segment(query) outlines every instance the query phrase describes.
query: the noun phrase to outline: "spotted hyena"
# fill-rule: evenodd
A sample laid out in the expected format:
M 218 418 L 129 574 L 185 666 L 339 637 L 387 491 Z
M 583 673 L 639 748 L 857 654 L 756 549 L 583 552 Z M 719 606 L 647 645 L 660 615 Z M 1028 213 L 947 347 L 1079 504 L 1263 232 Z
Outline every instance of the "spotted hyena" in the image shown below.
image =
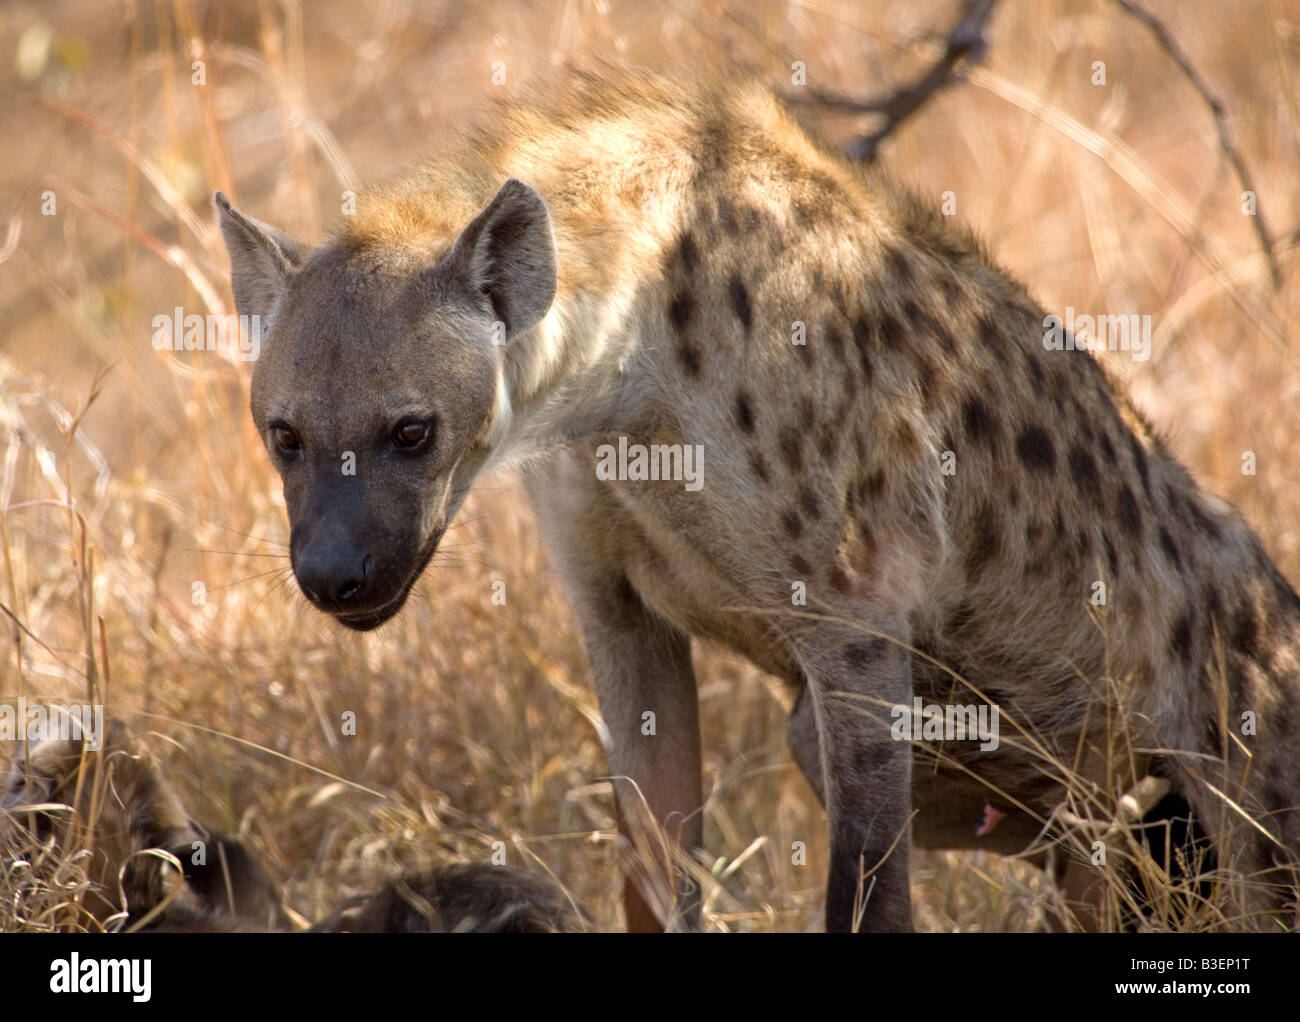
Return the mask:
M 80 904 L 101 925 L 123 928 L 176 931 L 249 930 L 289 926 L 278 891 L 255 858 L 237 838 L 203 827 L 188 815 L 160 763 L 122 721 L 110 719 L 102 746 L 93 750 L 78 738 L 45 740 L 22 749 L 10 765 L 0 795 L 0 848 L 30 856 L 32 840 L 45 843 L 62 834 L 78 832 L 74 823 L 88 829 L 82 836 L 88 856 L 79 860 L 91 882 Z M 25 806 L 38 806 L 40 811 L 24 811 Z M 172 860 L 184 869 L 183 878 Z
M 662 853 L 642 822 L 652 817 L 688 849 L 702 845 L 700 742 L 692 638 L 718 640 L 791 686 L 790 748 L 828 811 L 831 845 L 826 918 L 830 930 L 909 928 L 910 845 L 1022 850 L 1045 828 L 1071 770 L 1112 792 L 1144 773 L 1166 778 L 1216 842 L 1221 864 L 1278 886 L 1247 892 L 1253 912 L 1289 912 L 1291 875 L 1272 871 L 1300 848 L 1300 778 L 1289 742 L 1300 722 L 1300 601 L 1239 515 L 1196 485 L 1089 352 L 1044 343 L 1045 311 L 962 230 L 885 178 L 847 163 L 806 134 L 775 98 L 756 85 L 684 87 L 647 76 L 578 75 L 547 102 L 503 108 L 485 130 L 395 182 L 361 193 L 356 211 L 323 246 L 309 248 L 233 209 L 218 195 L 238 311 L 270 325 L 252 381 L 252 414 L 285 484 L 294 571 L 308 599 L 352 628 L 371 629 L 397 613 L 481 471 L 519 463 L 585 630 L 625 835 L 643 853 L 638 882 L 627 885 L 628 925 L 691 924 L 699 915 L 686 884 L 668 907 L 650 868 Z M 897 741 L 895 707 L 990 702 L 1002 715 L 1000 743 Z M 1111 758 L 1100 733 L 1120 723 L 1135 754 Z M 1242 713 L 1254 713 L 1259 733 L 1241 735 Z M 688 452 L 699 486 L 682 479 Z

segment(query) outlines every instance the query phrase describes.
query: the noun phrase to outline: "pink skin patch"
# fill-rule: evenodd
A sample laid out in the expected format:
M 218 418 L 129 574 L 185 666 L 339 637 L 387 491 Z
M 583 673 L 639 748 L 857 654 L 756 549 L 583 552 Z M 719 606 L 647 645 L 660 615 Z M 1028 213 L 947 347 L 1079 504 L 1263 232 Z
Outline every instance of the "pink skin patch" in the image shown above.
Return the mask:
M 994 808 L 990 804 L 986 803 L 982 822 L 976 831 L 976 836 L 981 837 L 986 836 L 992 832 L 998 824 L 1007 814 Z

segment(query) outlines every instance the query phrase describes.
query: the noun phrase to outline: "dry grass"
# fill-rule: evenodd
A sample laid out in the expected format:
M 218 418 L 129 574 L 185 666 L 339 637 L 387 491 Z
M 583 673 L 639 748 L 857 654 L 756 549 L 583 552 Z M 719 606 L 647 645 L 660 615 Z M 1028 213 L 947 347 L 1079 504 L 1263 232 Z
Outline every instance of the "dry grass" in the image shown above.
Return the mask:
M 152 317 L 173 309 L 225 311 L 230 302 L 210 194 L 221 187 L 253 214 L 310 239 L 335 219 L 343 190 L 412 158 L 474 114 L 499 60 L 513 92 L 566 57 L 598 55 L 662 68 L 731 65 L 785 86 L 793 59 L 822 87 L 863 94 L 915 76 L 953 5 L 804 0 L 786 3 L 384 3 L 23 0 L 0 11 L 0 128 L 8 142 L 0 179 L 0 216 L 11 216 L 0 272 L 3 560 L 0 600 L 17 621 L 0 680 L 0 700 L 92 698 L 142 731 L 153 730 L 195 816 L 249 838 L 304 918 L 319 918 L 343 896 L 401 869 L 487 856 L 500 840 L 511 862 L 550 870 L 604 929 L 621 926 L 612 809 L 580 635 L 513 480 L 496 477 L 480 487 L 404 615 L 377 635 L 348 634 L 307 608 L 289 578 L 279 487 L 248 421 L 245 369 L 212 354 L 172 355 L 151 349 Z M 960 213 L 1049 308 L 1150 312 L 1158 330 L 1150 363 L 1111 362 L 1199 478 L 1242 508 L 1288 576 L 1300 577 L 1300 484 L 1291 441 L 1300 377 L 1288 330 L 1294 302 L 1300 8 L 1293 2 L 1153 2 L 1224 102 L 1275 237 L 1283 284 L 1275 293 L 1205 105 L 1142 28 L 1106 0 L 1006 1 L 994 15 L 988 59 L 970 82 L 941 95 L 883 148 L 883 162 L 930 196 L 953 190 Z M 822 812 L 783 748 L 783 709 L 755 669 L 713 649 L 698 652 L 706 756 L 706 924 L 716 930 L 808 930 L 818 927 L 826 849 Z M 1038 929 L 1054 892 L 1032 866 L 976 854 L 918 854 L 913 877 L 920 925 L 937 930 Z M 0 929 L 95 928 L 80 910 L 76 861 L 48 851 L 1 885 Z M 1074 811 L 1113 812 L 1113 795 L 1079 789 Z M 837 116 L 820 127 L 844 141 L 861 125 Z M 1189 923 L 1155 917 L 1152 927 L 1215 925 L 1212 908 Z M 1092 61 L 1105 60 L 1109 85 L 1091 85 Z M 1164 905 L 1176 895 L 1154 874 L 1148 883 Z M 507 582 L 506 606 L 490 603 L 492 581 Z M 791 842 L 808 844 L 807 865 L 791 864 Z M 193 60 L 205 61 L 206 86 L 191 85 Z M 1258 475 L 1240 473 L 1245 450 L 1256 452 Z M 55 193 L 57 215 L 40 215 L 43 191 Z M 346 712 L 356 713 L 357 735 L 339 733 Z

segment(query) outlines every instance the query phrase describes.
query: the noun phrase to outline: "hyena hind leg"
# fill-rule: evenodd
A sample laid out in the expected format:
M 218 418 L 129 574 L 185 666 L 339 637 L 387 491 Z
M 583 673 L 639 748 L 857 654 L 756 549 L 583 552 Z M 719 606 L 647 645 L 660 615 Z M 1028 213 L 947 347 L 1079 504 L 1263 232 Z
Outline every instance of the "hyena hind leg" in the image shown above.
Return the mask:
M 912 929 L 909 869 L 912 753 L 909 743 L 892 740 L 890 708 L 911 702 L 911 663 L 908 648 L 881 636 L 892 635 L 904 643 L 910 639 L 903 621 L 880 622 L 874 634 L 833 624 L 820 624 L 799 639 L 800 662 L 806 674 L 820 748 L 822 792 L 829 822 L 831 854 L 826 913 L 827 931 L 895 931 Z M 796 745 L 807 754 L 806 728 L 796 705 Z

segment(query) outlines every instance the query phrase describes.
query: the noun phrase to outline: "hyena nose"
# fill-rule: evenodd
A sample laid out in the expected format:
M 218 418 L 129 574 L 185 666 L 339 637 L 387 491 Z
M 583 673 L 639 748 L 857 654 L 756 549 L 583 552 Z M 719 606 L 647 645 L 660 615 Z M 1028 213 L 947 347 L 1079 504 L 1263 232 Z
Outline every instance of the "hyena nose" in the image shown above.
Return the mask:
M 372 573 L 372 558 L 362 551 L 347 545 L 330 544 L 306 549 L 298 559 L 294 572 L 304 594 L 315 606 L 332 611 L 343 611 L 360 602 Z

